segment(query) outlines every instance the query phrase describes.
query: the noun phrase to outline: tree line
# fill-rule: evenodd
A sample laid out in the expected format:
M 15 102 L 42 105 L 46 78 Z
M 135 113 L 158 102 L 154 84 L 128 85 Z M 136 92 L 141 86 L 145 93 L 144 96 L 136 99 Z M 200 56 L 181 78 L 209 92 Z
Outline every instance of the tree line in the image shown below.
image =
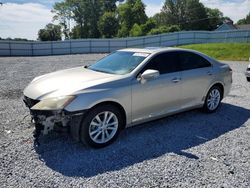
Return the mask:
M 160 12 L 151 17 L 147 16 L 145 11 L 146 5 L 140 0 L 128 0 L 118 5 L 117 0 L 63 0 L 65 1 L 55 3 L 52 10 L 55 16 L 54 16 L 53 20 L 60 24 L 55 24 L 49 23 L 44 29 L 40 29 L 38 33 L 38 39 L 43 41 L 54 40 L 70 39 L 91 38 L 103 38 L 128 37 L 150 35 L 185 30 L 213 30 L 223 23 L 224 19 L 231 19 L 223 16 L 225 15 L 217 9 L 206 8 L 199 0 L 166 0 Z

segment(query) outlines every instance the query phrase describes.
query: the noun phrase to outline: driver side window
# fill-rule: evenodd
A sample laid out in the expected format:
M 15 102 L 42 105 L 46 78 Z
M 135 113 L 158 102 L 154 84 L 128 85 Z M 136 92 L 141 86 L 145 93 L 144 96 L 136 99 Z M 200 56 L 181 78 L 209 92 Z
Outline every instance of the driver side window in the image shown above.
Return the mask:
M 143 69 L 142 72 L 143 72 L 148 69 L 158 70 L 160 74 L 165 74 L 180 71 L 178 60 L 178 56 L 177 52 L 169 52 L 165 53 L 162 53 L 158 55 L 157 55 L 151 59 Z

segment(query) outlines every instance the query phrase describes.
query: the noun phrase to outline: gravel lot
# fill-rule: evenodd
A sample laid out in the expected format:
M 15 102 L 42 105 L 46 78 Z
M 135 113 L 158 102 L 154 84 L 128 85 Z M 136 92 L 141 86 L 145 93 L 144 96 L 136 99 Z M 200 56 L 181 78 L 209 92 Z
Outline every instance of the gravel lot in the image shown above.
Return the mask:
M 53 133 L 40 139 L 41 146 L 36 149 L 33 145 L 32 132 L 34 128 L 29 124 L 30 120 L 28 109 L 24 105 L 22 101 L 22 92 L 25 86 L 36 76 L 57 70 L 91 63 L 95 59 L 101 58 L 103 54 L 93 54 L 89 55 L 60 56 L 46 57 L 22 57 L 0 58 L 0 187 L 129 187 L 250 187 L 250 83 L 246 82 L 244 72 L 247 66 L 247 62 L 227 62 L 233 69 L 233 85 L 230 95 L 223 100 L 223 104 L 216 114 L 205 114 L 197 110 L 187 112 L 131 128 L 125 129 L 115 143 L 108 147 L 97 150 L 87 148 L 80 144 L 75 142 L 66 134 Z

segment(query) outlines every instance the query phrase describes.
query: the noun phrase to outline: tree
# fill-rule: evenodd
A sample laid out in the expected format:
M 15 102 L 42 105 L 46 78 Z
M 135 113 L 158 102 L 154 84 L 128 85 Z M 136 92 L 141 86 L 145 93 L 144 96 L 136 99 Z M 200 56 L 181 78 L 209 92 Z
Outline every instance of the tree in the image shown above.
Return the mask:
M 120 24 L 120 28 L 118 32 L 118 36 L 120 37 L 124 37 L 129 36 L 130 31 L 134 25 L 134 24 L 138 24 L 139 25 L 143 24 L 147 21 L 147 17 L 145 11 L 145 6 L 142 2 L 141 0 L 127 0 L 126 3 L 122 4 L 118 7 L 118 13 Z
M 209 26 L 209 21 L 207 13 L 204 5 L 197 0 L 187 0 L 185 8 L 186 8 L 185 15 L 186 19 L 184 23 L 180 25 L 186 30 L 208 30 Z
M 44 29 L 40 29 L 38 33 L 38 40 L 43 41 L 57 41 L 62 39 L 61 35 L 62 37 L 61 26 L 59 25 L 55 25 L 51 23 L 49 24 L 47 24 Z
M 161 13 L 156 13 L 152 18 L 156 24 L 157 27 L 165 25 L 167 23 L 165 14 L 163 13 L 165 12 L 159 12 Z
M 95 0 L 91 0 L 91 4 L 90 2 L 88 7 L 87 5 L 88 14 L 90 16 L 86 17 L 87 24 L 89 24 L 89 30 L 88 37 L 91 38 L 99 38 L 101 35 L 98 29 L 98 22 L 102 14 L 103 14 L 102 9 L 102 5 L 103 5 L 101 1 Z
M 114 12 L 105 12 L 101 18 L 100 19 L 98 23 L 98 27 L 100 32 L 103 37 L 108 38 L 115 37 L 118 31 L 119 23 Z
M 144 35 L 143 34 L 141 27 L 136 23 L 135 23 L 130 31 L 130 34 L 128 34 L 132 37 L 136 37 Z
M 145 12 L 145 8 L 146 8 L 145 4 L 143 4 L 141 0 L 136 0 L 133 6 L 132 7 L 133 22 L 138 24 L 141 25 L 139 24 L 144 24 L 147 20 L 148 18 Z
M 73 27 L 70 33 L 70 38 L 73 39 L 79 39 L 81 34 L 81 30 L 80 25 L 77 25 Z
M 65 0 L 68 4 L 69 8 L 70 8 L 72 13 L 72 17 L 78 26 L 79 32 L 75 32 L 75 34 L 77 33 L 80 35 L 76 37 L 78 38 L 87 38 L 88 36 L 88 28 L 86 19 L 85 19 L 88 14 L 88 12 L 84 10 L 86 10 L 86 0 Z
M 218 28 L 218 26 L 222 24 L 224 19 L 226 18 L 223 17 L 223 13 L 218 9 L 216 9 L 206 8 L 206 10 L 209 20 L 209 25 L 208 29 L 211 30 L 216 30 L 214 29 Z
M 163 6 L 161 13 L 162 13 L 162 17 L 164 17 L 163 21 L 163 25 L 180 25 L 183 29 L 183 24 L 185 23 L 187 19 L 185 14 L 186 12 L 186 1 L 180 0 L 166 0 Z
M 120 28 L 118 32 L 118 36 L 121 37 L 125 37 L 129 35 L 129 32 L 132 27 L 134 23 L 133 22 L 131 5 L 128 4 L 128 1 L 127 3 L 121 4 L 118 8 L 118 15 L 120 23 Z
M 246 24 L 250 24 L 250 11 L 249 14 L 245 17 L 247 18 L 241 19 L 236 23 L 239 25 Z
M 116 4 L 117 0 L 102 0 L 103 2 L 103 7 L 104 7 L 103 11 L 106 12 L 115 12 L 117 8 Z
M 71 35 L 74 35 L 74 37 L 81 38 L 98 38 L 102 35 L 101 34 L 98 27 L 98 23 L 102 15 L 106 12 L 111 12 L 116 10 L 116 0 L 108 0 L 110 1 L 104 0 L 66 0 L 63 2 L 66 2 L 72 15 L 71 16 L 78 26 L 78 27 L 73 27 Z
M 72 13 L 71 8 L 68 0 L 63 2 L 56 2 L 53 7 L 52 12 L 56 15 L 53 18 L 54 21 L 57 20 L 59 21 L 59 23 L 62 27 L 63 33 L 66 39 L 69 39 L 70 35 L 70 29 L 71 31 L 70 24 L 71 26 Z
M 164 25 L 179 25 L 182 30 L 207 30 L 209 24 L 208 20 L 208 16 L 206 12 L 206 10 L 203 4 L 198 1 L 200 0 L 166 0 L 164 5 L 162 9 L 162 17 L 164 17 L 163 21 Z
M 156 23 L 154 19 L 153 18 L 149 18 L 146 22 L 146 23 L 141 25 L 142 34 L 145 35 L 150 32 L 153 28 L 156 28 Z

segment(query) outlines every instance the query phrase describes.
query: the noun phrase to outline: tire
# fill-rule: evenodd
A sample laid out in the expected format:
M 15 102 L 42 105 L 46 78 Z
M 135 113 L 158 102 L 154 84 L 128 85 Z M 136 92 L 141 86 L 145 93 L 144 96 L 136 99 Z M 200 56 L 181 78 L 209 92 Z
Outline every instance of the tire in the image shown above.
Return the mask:
M 213 86 L 212 89 L 211 87 L 207 94 L 203 108 L 204 111 L 208 113 L 212 113 L 216 111 L 219 107 L 221 105 L 222 95 L 222 90 L 221 88 L 217 86 Z
M 122 125 L 124 121 L 123 120 L 122 115 L 118 108 L 116 106 L 107 104 L 108 105 L 104 105 L 98 106 L 94 108 L 86 115 L 82 121 L 80 131 L 80 138 L 81 142 L 88 146 L 96 148 L 101 148 L 106 146 L 114 142 L 117 138 L 121 130 Z M 105 118 L 106 116 L 106 122 L 105 120 L 104 122 Z
M 250 82 L 250 77 L 247 77 L 247 81 Z

